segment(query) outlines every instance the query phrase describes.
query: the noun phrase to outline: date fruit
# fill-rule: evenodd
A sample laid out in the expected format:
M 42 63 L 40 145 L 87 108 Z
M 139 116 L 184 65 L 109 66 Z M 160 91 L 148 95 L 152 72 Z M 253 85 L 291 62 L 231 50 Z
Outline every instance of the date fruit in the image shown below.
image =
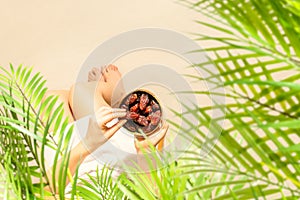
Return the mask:
M 144 112 L 146 114 L 150 114 L 148 113 L 152 112 L 152 107 L 151 106 L 147 106 Z
M 158 110 L 159 109 L 159 105 L 154 101 L 152 100 L 150 104 L 151 105 L 153 110 Z
M 136 104 L 130 108 L 130 112 L 137 112 L 138 108 L 139 108 L 139 104 L 138 103 Z
M 125 103 L 125 105 L 128 105 L 134 103 L 138 98 L 137 94 L 131 94 L 127 99 Z
M 127 112 L 126 117 L 127 120 L 133 119 L 131 120 L 137 120 L 139 118 L 139 114 L 134 112 Z
M 137 120 L 137 124 L 138 123 L 143 126 L 147 126 L 149 123 L 146 118 L 146 117 L 142 115 L 141 114 Z
M 149 98 L 147 94 L 142 94 L 140 98 L 140 102 L 139 106 L 140 110 L 144 110 L 149 102 Z
M 155 129 L 158 125 L 161 120 L 161 108 L 157 100 L 150 94 L 144 91 L 140 91 L 138 90 L 128 95 L 123 100 L 120 105 L 120 108 L 123 108 L 127 110 L 127 113 L 125 117 L 128 121 L 125 123 L 124 127 L 128 130 L 132 132 L 136 132 L 141 129 L 145 132 L 143 133 L 149 133 Z
M 157 125 L 158 124 L 160 120 L 161 114 L 160 110 L 157 110 L 156 112 L 151 115 L 151 124 L 153 125 Z

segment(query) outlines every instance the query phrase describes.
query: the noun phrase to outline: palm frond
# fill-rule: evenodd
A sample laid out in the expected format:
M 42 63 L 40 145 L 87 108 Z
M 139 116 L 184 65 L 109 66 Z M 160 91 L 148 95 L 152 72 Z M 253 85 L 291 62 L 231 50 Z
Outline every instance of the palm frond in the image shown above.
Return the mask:
M 13 190 L 23 198 L 28 198 L 33 195 L 42 198 L 50 193 L 45 190 L 45 186 L 50 186 L 51 194 L 54 198 L 57 191 L 62 199 L 64 199 L 64 191 L 68 169 L 67 165 L 61 165 L 60 169 L 53 168 L 52 174 L 56 174 L 56 170 L 59 170 L 59 177 L 64 177 L 58 180 L 54 178 L 47 175 L 47 169 L 45 163 L 45 147 L 52 148 L 56 153 L 56 158 L 61 157 L 63 163 L 67 164 L 69 155 L 70 139 L 73 127 L 68 125 L 68 120 L 63 118 L 63 112 L 62 105 L 55 108 L 54 106 L 57 101 L 57 97 L 51 96 L 42 101 L 47 90 L 42 76 L 38 73 L 32 75 L 32 69 L 20 66 L 15 69 L 11 64 L 10 71 L 1 68 L 3 72 L 0 77 L 0 89 L 1 93 L 0 102 L 1 142 L 1 164 L 9 163 L 9 169 L 8 174 L 12 175 L 10 181 L 13 185 Z M 8 152 L 10 163 L 5 156 Z M 55 141 L 54 137 L 59 137 L 59 142 Z M 54 166 L 57 164 L 58 159 L 55 159 Z M 52 178 L 53 187 L 49 185 Z M 50 127 L 54 127 L 50 134 Z
M 223 129 L 218 141 L 207 157 L 201 159 L 201 149 L 204 143 L 214 143 L 213 135 L 209 140 L 205 137 L 211 121 L 217 126 L 221 118 L 211 118 L 209 112 L 216 107 L 211 106 L 189 109 L 200 121 L 200 127 L 191 125 L 189 130 L 196 130 L 199 139 L 195 140 L 194 151 L 188 151 L 183 158 L 186 162 L 195 163 L 193 169 L 185 172 L 209 174 L 217 172 L 229 178 L 233 173 L 237 179 L 230 181 L 214 180 L 206 186 L 195 186 L 191 191 L 200 193 L 210 186 L 215 187 L 220 186 L 222 193 L 216 194 L 217 189 L 212 190 L 215 199 L 232 198 L 238 199 L 251 198 L 294 198 L 300 195 L 299 190 L 299 152 L 296 148 L 300 142 L 300 137 L 297 123 L 299 116 L 299 85 L 298 85 L 300 61 L 299 37 L 300 18 L 295 10 L 300 11 L 297 1 L 282 0 L 278 1 L 264 0 L 237 1 L 229 0 L 225 1 L 217 0 L 209 1 L 179 1 L 184 3 L 214 21 L 216 23 L 208 23 L 204 21 L 196 21 L 201 25 L 218 32 L 220 36 L 211 36 L 207 34 L 195 34 L 199 42 L 213 40 L 215 45 L 205 49 L 218 71 L 206 78 L 209 82 L 218 76 L 224 83 L 228 93 L 226 97 L 228 101 L 223 111 L 226 116 L 226 125 Z M 246 183 L 241 183 L 239 187 L 232 186 L 227 184 L 240 180 L 242 175 Z M 199 63 L 195 66 L 201 68 L 210 63 Z M 208 165 L 203 165 L 203 160 L 208 160 L 214 164 Z M 198 80 L 204 77 L 189 77 Z M 187 169 L 189 164 L 182 166 Z
M 148 162 L 149 169 L 147 173 L 138 166 L 130 168 L 131 173 L 125 174 L 119 178 L 118 185 L 125 195 L 130 199 L 147 199 L 151 200 L 160 199 L 186 199 L 186 195 L 183 193 L 187 188 L 190 184 L 189 175 L 182 175 L 182 169 L 178 168 L 176 162 L 170 164 L 166 166 L 164 164 L 157 155 L 152 155 L 151 157 L 145 153 L 145 162 Z M 187 199 L 199 199 L 198 194 L 189 194 Z M 153 162 L 155 160 L 155 167 Z
M 105 199 L 109 200 L 118 199 L 125 199 L 123 192 L 118 188 L 117 182 L 113 179 L 113 174 L 112 176 L 113 171 L 107 167 L 104 166 L 101 170 L 97 167 L 95 171 L 93 172 L 86 173 L 87 178 L 80 178 L 79 182 L 77 186 L 76 190 L 79 196 L 84 199 L 91 199 L 89 200 L 98 199 Z

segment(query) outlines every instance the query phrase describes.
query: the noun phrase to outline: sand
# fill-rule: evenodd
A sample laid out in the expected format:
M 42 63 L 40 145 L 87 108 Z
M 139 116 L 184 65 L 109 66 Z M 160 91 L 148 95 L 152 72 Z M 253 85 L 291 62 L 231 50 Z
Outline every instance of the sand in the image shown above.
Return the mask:
M 170 29 L 181 33 L 192 38 L 191 32 L 201 31 L 201 28 L 193 20 L 199 19 L 200 15 L 196 12 L 171 0 L 142 0 L 120 1 L 115 0 L 107 1 L 101 1 L 97 0 L 89 1 L 61 1 L 55 0 L 50 2 L 32 1 L 10 1 L 2 2 L 0 10 L 0 24 L 1 28 L 0 35 L 0 65 L 6 67 L 12 62 L 16 67 L 20 64 L 27 66 L 34 66 L 34 70 L 42 73 L 48 81 L 48 87 L 51 89 L 69 88 L 71 84 L 75 81 L 81 66 L 92 50 L 104 41 L 123 32 L 145 27 L 157 27 Z M 129 62 L 140 63 L 139 56 Z

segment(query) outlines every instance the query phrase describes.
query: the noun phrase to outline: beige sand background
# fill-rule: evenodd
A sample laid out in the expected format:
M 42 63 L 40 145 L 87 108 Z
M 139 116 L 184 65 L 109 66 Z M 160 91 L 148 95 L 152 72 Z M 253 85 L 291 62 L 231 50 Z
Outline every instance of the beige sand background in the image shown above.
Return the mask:
M 49 1 L 5 1 L 1 0 L 0 17 L 0 65 L 6 67 L 11 63 L 16 65 L 22 64 L 28 66 L 34 66 L 34 71 L 40 71 L 48 81 L 48 87 L 51 89 L 69 88 L 76 78 L 81 65 L 87 57 L 91 51 L 104 41 L 120 33 L 134 29 L 144 27 L 158 27 L 165 28 L 177 31 L 189 37 L 192 37 L 191 32 L 198 32 L 202 31 L 200 26 L 193 21 L 202 17 L 194 11 L 172 0 L 132 0 L 128 1 L 116 0 L 105 1 L 101 0 L 94 0 L 84 1 L 72 0 L 61 1 L 57 0 Z M 118 63 L 130 66 L 128 61 L 136 63 L 143 63 L 142 56 L 138 56 L 124 59 Z M 175 63 L 171 57 L 162 56 L 162 63 Z M 123 67 L 122 72 L 127 71 Z M 159 59 L 154 62 L 160 63 Z
M 28 66 L 34 66 L 34 71 L 40 71 L 48 81 L 48 87 L 51 89 L 68 89 L 75 81 L 82 63 L 95 48 L 104 41 L 123 32 L 144 27 L 157 27 L 170 29 L 186 35 L 187 37 L 194 38 L 190 33 L 201 32 L 208 32 L 198 25 L 193 21 L 204 17 L 192 10 L 179 4 L 174 0 L 90 0 L 86 1 L 72 0 L 60 1 L 62 0 L 42 1 L 33 0 L 25 1 L 9 0 L 11 1 L 0 0 L 0 65 L 6 67 L 11 63 L 16 66 L 20 64 Z M 133 67 L 145 64 L 151 62 L 168 65 L 179 68 L 187 64 L 172 56 L 163 54 L 157 52 L 138 52 L 119 59 L 115 62 L 120 68 L 121 72 L 125 73 Z M 171 102 L 167 102 L 173 107 L 176 107 L 176 101 L 172 106 Z M 208 43 L 201 46 L 211 45 Z M 202 104 L 205 100 L 201 99 Z
M 6 1 L 0 0 L 1 4 L 0 9 L 0 65 L 8 68 L 10 62 L 17 67 L 20 63 L 26 66 L 34 66 L 34 71 L 42 73 L 46 79 L 49 89 L 69 89 L 72 84 L 76 81 L 81 66 L 90 53 L 99 45 L 106 40 L 123 32 L 145 27 L 153 27 L 164 28 L 176 31 L 185 35 L 190 38 L 196 37 L 190 33 L 206 31 L 193 21 L 203 17 L 198 13 L 191 9 L 179 4 L 174 0 L 112 0 L 108 1 L 98 0 L 80 1 L 76 0 L 72 0 L 61 1 L 57 0 L 49 1 Z M 135 52 L 126 55 L 115 61 L 115 63 L 123 74 L 127 73 L 134 68 L 145 64 L 154 63 L 172 67 L 180 73 L 191 74 L 195 74 L 195 71 L 182 71 L 189 63 L 173 55 L 160 51 L 147 51 Z M 161 90 L 160 94 L 169 107 L 180 110 L 177 100 L 172 96 L 167 95 L 168 91 Z M 180 119 L 176 117 L 169 111 L 165 111 L 165 117 L 179 123 Z M 210 99 L 203 97 L 199 101 L 199 105 L 210 103 Z M 193 84 L 198 90 L 202 90 L 206 87 L 198 82 Z

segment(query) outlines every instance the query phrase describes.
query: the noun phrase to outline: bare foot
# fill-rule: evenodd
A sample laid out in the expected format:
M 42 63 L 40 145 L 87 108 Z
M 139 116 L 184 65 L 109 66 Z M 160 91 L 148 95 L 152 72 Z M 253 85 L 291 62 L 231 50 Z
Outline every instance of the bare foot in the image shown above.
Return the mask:
M 107 72 L 109 72 L 111 70 L 118 71 L 118 68 L 117 67 L 113 65 L 109 65 L 108 67 L 104 66 L 100 68 L 98 67 L 94 67 L 89 71 L 88 76 L 88 82 L 98 81 L 102 79 L 106 82 L 106 77 L 104 77 L 104 73 Z
M 95 67 L 91 69 L 88 74 L 88 82 L 97 81 L 101 79 L 102 78 L 101 69 L 102 68 Z
M 102 67 L 102 68 L 101 72 L 105 82 L 109 83 L 111 86 L 115 86 L 117 83 L 121 78 L 121 74 L 116 66 L 112 65 L 108 65 L 107 67 Z
M 70 90 L 68 102 L 71 109 L 73 113 L 75 119 L 79 119 L 84 116 L 92 114 L 102 106 L 118 107 L 119 103 L 119 99 L 124 96 L 124 88 L 121 79 L 121 74 L 116 66 L 110 65 L 104 68 L 94 68 L 90 71 L 88 76 L 89 82 L 79 82 L 73 85 Z
M 103 71 L 101 72 L 104 80 L 104 86 L 106 87 L 101 87 L 102 89 L 102 95 L 104 99 L 107 103 L 113 107 L 119 106 L 118 105 L 120 99 L 124 94 L 124 89 L 123 84 L 121 78 L 121 74 L 116 66 L 112 65 L 109 65 L 101 70 Z M 102 82 L 100 79 L 99 84 L 103 84 L 103 80 Z
M 120 100 L 124 94 L 124 89 L 123 84 L 121 80 L 121 74 L 118 69 L 119 68 L 114 65 L 110 65 L 99 68 L 96 68 L 96 67 L 89 71 L 88 78 L 88 82 L 93 82 L 98 81 L 98 87 L 97 85 L 98 93 L 95 97 L 96 99 L 101 98 L 103 98 L 107 103 L 108 104 L 113 107 L 117 107 L 120 101 Z

